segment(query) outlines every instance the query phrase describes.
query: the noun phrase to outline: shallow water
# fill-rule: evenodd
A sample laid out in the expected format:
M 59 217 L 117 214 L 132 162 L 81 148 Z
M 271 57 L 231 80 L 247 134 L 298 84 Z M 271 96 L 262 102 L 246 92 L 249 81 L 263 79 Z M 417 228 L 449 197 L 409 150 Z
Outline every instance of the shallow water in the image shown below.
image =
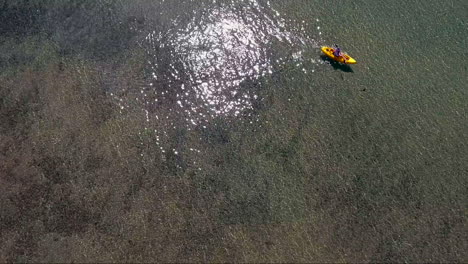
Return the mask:
M 289 46 L 293 51 L 293 46 L 299 44 L 306 45 L 305 40 L 288 32 L 279 14 L 270 8 L 267 13 L 256 1 L 246 1 L 242 4 L 234 3 L 222 5 L 210 6 L 198 11 L 193 11 L 193 18 L 182 28 L 171 29 L 167 32 L 150 32 L 145 40 L 149 45 L 147 52 L 151 58 L 149 62 L 153 79 L 149 85 L 154 88 L 157 98 L 153 104 L 158 104 L 162 101 L 177 102 L 173 109 L 177 111 L 183 111 L 187 117 L 187 121 L 195 125 L 199 124 L 202 120 L 207 122 L 211 117 L 222 115 L 239 115 L 244 111 L 252 108 L 252 101 L 259 99 L 253 89 L 241 89 L 242 84 L 248 80 L 254 81 L 267 74 L 271 74 L 273 70 L 274 54 L 271 46 L 274 39 Z M 160 58 L 160 53 L 169 53 L 162 61 Z M 180 24 L 175 19 L 174 24 Z M 273 14 L 270 18 L 269 13 Z
M 287 63 L 303 69 L 304 75 L 295 77 L 307 79 L 319 86 L 344 86 L 352 91 L 366 91 L 369 96 L 386 103 L 390 100 L 394 107 L 412 100 L 443 100 L 432 97 L 451 90 L 464 93 L 461 89 L 466 78 L 466 62 L 447 55 L 447 49 L 463 55 L 467 51 L 461 47 L 466 44 L 466 22 L 462 11 L 467 5 L 462 1 L 453 1 L 449 4 L 422 1 L 410 3 L 399 1 L 383 4 L 378 1 L 319 3 L 315 1 L 293 2 L 247 0 L 249 1 L 220 1 L 204 2 L 193 7 L 189 15 L 182 16 L 176 11 L 172 17 L 170 11 L 163 15 L 172 27 L 156 28 L 147 27 L 139 31 L 143 38 L 138 42 L 148 53 L 148 83 L 142 87 L 140 101 L 148 118 L 167 118 L 179 120 L 174 126 L 196 127 L 220 116 L 250 116 L 256 101 L 264 100 L 258 96 L 258 83 L 261 78 L 270 76 Z M 335 64 L 321 58 L 319 46 L 337 43 L 346 51 L 358 60 L 358 64 L 348 67 Z M 153 110 L 162 107 L 167 108 L 171 117 L 152 114 Z M 424 83 L 442 87 L 431 89 L 418 85 Z
M 468 101 L 467 78 L 468 2 L 464 0 L 435 1 L 255 0 L 138 0 L 62 1 L 15 3 L 0 14 L 8 23 L 0 24 L 0 60 L 2 137 L 7 161 L 1 170 L 14 175 L 5 181 L 7 188 L 20 194 L 6 194 L 7 225 L 15 223 L 19 233 L 6 238 L 16 240 L 13 254 L 36 255 L 20 248 L 27 246 L 38 252 L 63 248 L 62 240 L 46 236 L 39 248 L 23 239 L 43 240 L 36 232 L 58 233 L 71 240 L 70 247 L 92 251 L 91 259 L 108 250 L 94 245 L 113 245 L 118 258 L 130 254 L 140 262 L 144 254 L 203 253 L 203 262 L 223 259 L 222 253 L 239 255 L 244 262 L 270 262 L 280 258 L 294 263 L 320 259 L 355 262 L 363 261 L 409 262 L 422 259 L 454 262 L 463 259 L 464 245 L 460 234 L 464 224 L 468 163 Z M 359 63 L 347 67 L 324 58 L 319 47 L 337 43 Z M 263 253 L 259 258 L 246 254 Z
M 466 54 L 467 27 L 465 10 L 467 5 L 462 1 L 453 1 L 448 4 L 424 1 L 411 2 L 397 1 L 383 4 L 379 1 L 341 1 L 337 3 L 314 1 L 268 1 L 247 0 L 243 1 L 181 1 L 177 2 L 163 1 L 151 4 L 159 11 L 157 22 L 138 29 L 138 43 L 146 52 L 146 78 L 135 101 L 123 101 L 117 97 L 122 108 L 139 107 L 148 121 L 155 119 L 166 120 L 168 130 L 203 128 L 214 119 L 219 117 L 236 118 L 236 122 L 262 122 L 255 115 L 255 107 L 265 99 L 258 95 L 262 80 L 279 74 L 284 78 L 299 78 L 309 83 L 311 87 L 297 87 L 295 91 L 315 89 L 338 89 L 334 93 L 340 96 L 362 97 L 362 103 L 377 106 L 376 112 L 390 113 L 396 109 L 406 109 L 408 113 L 426 110 L 414 109 L 415 105 L 452 112 L 449 105 L 451 100 L 457 100 L 466 95 L 464 87 L 467 79 L 466 61 L 447 54 L 447 50 L 460 54 Z M 348 67 L 331 62 L 321 56 L 320 45 L 340 44 L 342 48 L 357 60 L 358 64 Z M 281 71 L 286 65 L 301 69 L 302 73 L 289 76 Z M 164 136 L 169 141 L 170 131 L 156 131 L 158 143 Z M 385 116 L 370 116 L 375 119 L 389 118 Z M 191 12 L 180 12 L 185 8 Z M 147 16 L 152 17 L 151 11 Z
M 305 58 L 303 54 L 312 49 L 318 49 L 321 35 L 318 17 L 312 21 L 318 30 L 312 36 L 304 31 L 305 21 L 286 20 L 279 12 L 272 7 L 269 1 L 246 0 L 244 1 L 216 1 L 205 3 L 192 10 L 188 17 L 175 16 L 168 19 L 172 27 L 162 29 L 157 26 L 139 29 L 139 35 L 144 37 L 137 43 L 147 52 L 147 81 L 141 88 L 140 95 L 137 99 L 145 114 L 147 121 L 154 119 L 165 119 L 174 120 L 169 124 L 170 129 L 205 127 L 212 119 L 220 117 L 237 117 L 237 122 L 243 122 L 243 118 L 249 117 L 249 123 L 256 119 L 253 115 L 255 104 L 263 100 L 258 94 L 259 83 L 262 78 L 271 76 L 285 64 L 293 64 L 304 72 L 315 71 L 317 66 L 326 63 L 318 58 Z M 136 104 L 118 99 L 122 109 Z M 159 116 L 155 110 L 165 108 L 166 116 Z M 156 131 L 160 136 L 167 135 L 167 131 Z M 304 61 L 310 62 L 307 68 L 303 65 Z

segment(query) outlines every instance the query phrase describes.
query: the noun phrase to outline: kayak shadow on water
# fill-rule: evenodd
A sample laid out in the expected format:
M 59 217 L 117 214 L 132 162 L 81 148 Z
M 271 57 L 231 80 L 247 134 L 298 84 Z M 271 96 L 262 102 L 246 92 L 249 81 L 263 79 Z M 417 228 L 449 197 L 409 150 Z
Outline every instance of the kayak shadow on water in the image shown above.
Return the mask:
M 336 70 L 340 70 L 344 72 L 350 72 L 354 73 L 353 69 L 349 65 L 337 62 L 324 55 L 321 55 L 322 60 L 330 63 L 331 66 Z

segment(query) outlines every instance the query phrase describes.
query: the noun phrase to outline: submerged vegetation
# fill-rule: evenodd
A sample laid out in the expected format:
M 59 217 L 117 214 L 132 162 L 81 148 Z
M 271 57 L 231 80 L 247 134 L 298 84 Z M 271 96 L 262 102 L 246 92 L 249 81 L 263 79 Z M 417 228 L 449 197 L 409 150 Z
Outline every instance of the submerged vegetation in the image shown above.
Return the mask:
M 128 45 L 137 37 L 134 28 L 149 23 L 143 8 L 136 10 L 121 1 L 21 1 L 0 2 L 0 164 L 0 262 L 271 262 L 467 262 L 466 217 L 468 155 L 466 118 L 450 110 L 420 111 L 421 106 L 410 104 L 386 104 L 389 98 L 366 96 L 361 89 L 343 88 L 338 81 L 332 85 L 325 79 L 308 79 L 302 70 L 286 63 L 278 72 L 255 81 L 261 100 L 254 107 L 255 117 L 219 117 L 208 123 L 206 127 L 166 129 L 170 124 L 166 120 L 146 119 L 140 107 L 121 108 L 109 93 L 122 90 L 121 98 L 135 99 L 146 73 L 141 47 Z M 170 140 L 156 144 L 157 131 L 168 131 Z M 161 152 L 160 143 L 168 150 L 178 148 L 178 152 Z M 457 106 L 466 114 L 466 102 L 461 102 Z M 83 20 L 94 25 L 81 28 Z M 153 111 L 168 111 L 161 107 Z

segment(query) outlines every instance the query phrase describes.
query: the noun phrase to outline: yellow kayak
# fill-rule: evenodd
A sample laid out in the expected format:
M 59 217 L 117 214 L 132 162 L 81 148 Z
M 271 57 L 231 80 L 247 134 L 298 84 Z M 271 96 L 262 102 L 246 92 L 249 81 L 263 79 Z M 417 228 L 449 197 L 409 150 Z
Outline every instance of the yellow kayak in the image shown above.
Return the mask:
M 324 45 L 321 49 L 323 53 L 333 60 L 341 63 L 348 64 L 356 64 L 357 62 L 357 61 L 344 52 L 343 55 L 346 59 L 345 61 L 343 57 L 335 57 L 333 53 L 335 49 L 331 47 L 325 46 Z

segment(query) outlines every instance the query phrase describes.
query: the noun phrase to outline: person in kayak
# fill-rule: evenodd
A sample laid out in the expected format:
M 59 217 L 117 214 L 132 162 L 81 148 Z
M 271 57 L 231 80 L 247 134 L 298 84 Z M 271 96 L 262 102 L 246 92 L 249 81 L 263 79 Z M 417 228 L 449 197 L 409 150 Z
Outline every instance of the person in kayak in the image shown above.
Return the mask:
M 335 57 L 339 57 L 343 58 L 345 64 L 346 62 L 346 58 L 343 53 L 342 54 L 340 47 L 339 49 L 338 45 L 335 44 L 335 46 L 334 44 L 335 48 L 333 52 L 333 54 Z

